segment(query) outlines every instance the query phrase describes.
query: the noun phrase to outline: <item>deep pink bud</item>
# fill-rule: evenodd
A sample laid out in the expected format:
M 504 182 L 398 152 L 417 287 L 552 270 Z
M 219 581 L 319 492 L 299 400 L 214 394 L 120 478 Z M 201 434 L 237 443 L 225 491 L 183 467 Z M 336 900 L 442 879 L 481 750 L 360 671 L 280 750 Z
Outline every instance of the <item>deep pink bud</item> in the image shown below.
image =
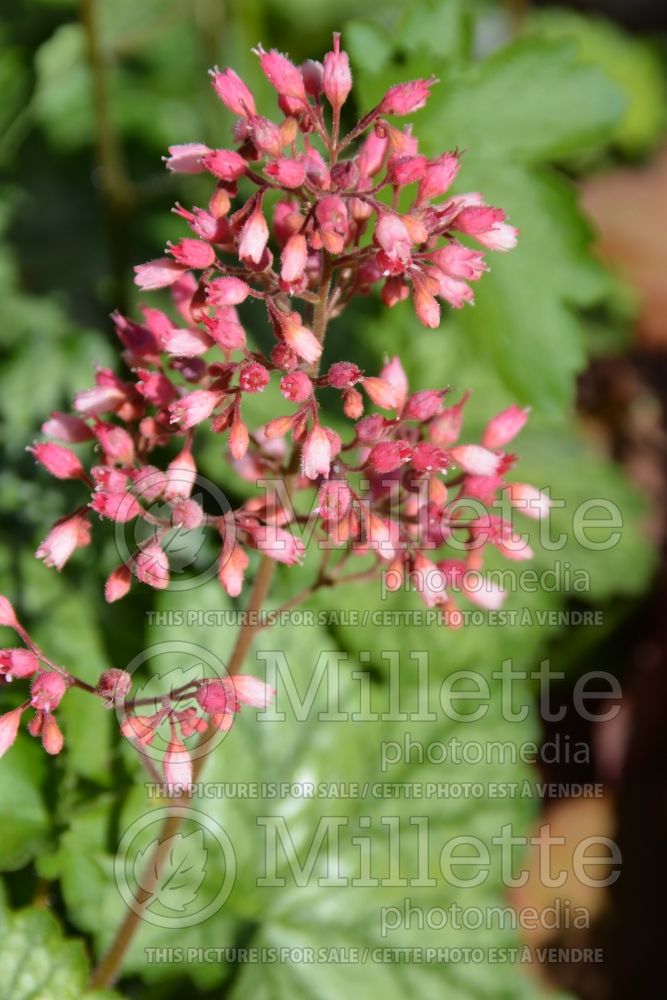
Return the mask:
M 202 163 L 202 157 L 211 151 L 209 147 L 199 142 L 168 146 L 169 157 L 164 158 L 167 169 L 176 173 L 194 174 L 203 172 L 205 168 Z
M 303 372 L 297 371 L 283 376 L 280 382 L 280 390 L 283 396 L 290 401 L 296 403 L 302 403 L 311 396 L 313 389 L 313 385 L 311 379 Z
M 231 679 L 206 681 L 197 690 L 196 699 L 205 713 L 215 714 L 229 712 L 235 712 L 237 708 L 237 696 Z
M 362 146 L 357 158 L 357 165 L 361 175 L 368 178 L 375 176 L 382 168 L 387 153 L 388 145 L 388 140 L 386 134 L 379 134 L 377 130 L 373 130 L 369 134 Z
M 359 441 L 364 444 L 370 444 L 378 439 L 384 431 L 385 425 L 385 420 L 380 414 L 372 414 L 361 419 L 356 426 L 356 431 Z
M 271 353 L 271 359 L 274 365 L 280 370 L 289 371 L 297 367 L 299 363 L 299 356 L 287 344 L 282 341 L 273 346 Z
M 414 470 L 419 473 L 441 471 L 448 467 L 449 463 L 449 458 L 446 452 L 437 446 L 427 442 L 420 442 L 415 447 L 413 451 L 411 463 Z
M 130 492 L 118 492 L 110 490 L 99 489 L 94 492 L 91 501 L 90 506 L 96 513 L 120 523 L 125 523 L 141 515 L 144 510 Z
M 447 191 L 456 177 L 460 166 L 460 162 L 457 153 L 445 153 L 436 159 L 428 163 L 419 186 L 417 201 L 421 203 L 434 199 Z
M 22 706 L 0 716 L 0 758 L 12 746 L 16 739 L 22 715 L 25 710 L 25 706 Z
M 513 404 L 511 406 L 494 417 L 486 426 L 482 439 L 483 446 L 490 449 L 501 448 L 513 440 L 528 420 L 529 408 L 522 409 Z
M 226 107 L 236 115 L 241 116 L 253 115 L 257 112 L 253 96 L 250 90 L 237 74 L 230 68 L 221 73 L 217 68 L 212 73 L 212 84 L 218 96 Z
M 205 390 L 195 390 L 169 405 L 169 411 L 172 423 L 179 423 L 184 430 L 195 426 L 208 418 L 220 401 L 221 393 Z
M 127 566 L 121 565 L 111 572 L 105 583 L 105 598 L 107 602 L 112 603 L 124 597 L 129 591 L 131 584 L 131 572 Z
M 53 475 L 60 479 L 85 478 L 86 474 L 82 464 L 77 456 L 70 450 L 60 445 L 53 443 L 36 443 L 33 447 L 26 449 L 33 453 L 37 461 L 41 464 Z
M 424 421 L 429 419 L 439 413 L 442 408 L 442 392 L 433 390 L 422 390 L 410 396 L 405 407 L 403 415 L 406 419 Z
M 168 244 L 167 251 L 178 262 L 194 269 L 204 269 L 213 264 L 216 258 L 215 252 L 209 243 L 196 239 L 184 238 L 177 245 Z
M 327 374 L 327 381 L 330 386 L 337 389 L 345 389 L 350 388 L 361 380 L 364 375 L 361 371 L 355 364 L 348 362 L 336 362 L 330 368 Z
M 289 189 L 295 189 L 301 186 L 304 182 L 306 175 L 305 165 L 301 160 L 281 157 L 280 157 L 266 167 L 266 173 L 275 179 L 280 186 Z
M 54 526 L 36 551 L 37 558 L 43 559 L 46 565 L 61 570 L 77 547 L 85 547 L 90 544 L 90 525 L 85 514 L 78 514 L 59 522 Z
M 31 684 L 31 704 L 35 709 L 46 712 L 51 712 L 58 706 L 69 686 L 68 681 L 60 674 L 53 671 L 40 673 Z
M 156 589 L 165 589 L 169 583 L 169 564 L 167 555 L 157 542 L 152 542 L 138 553 L 134 561 L 135 573 L 138 580 Z
M 332 459 L 332 450 L 329 437 L 325 429 L 317 423 L 311 430 L 306 438 L 302 449 L 301 458 L 303 474 L 310 479 L 315 479 L 321 476 L 328 477 Z
M 205 154 L 202 160 L 203 167 L 214 176 L 228 183 L 234 182 L 245 174 L 247 167 L 246 161 L 240 154 L 233 150 L 221 149 L 216 149 Z
M 300 67 L 302 76 L 307 94 L 317 98 L 322 93 L 323 81 L 323 65 L 317 60 L 308 59 Z
M 333 51 L 328 52 L 324 57 L 322 86 L 328 101 L 334 109 L 339 110 L 347 99 L 352 87 L 352 76 L 350 68 L 348 54 L 340 50 L 340 33 L 333 33 Z
M 344 481 L 330 480 L 322 485 L 318 494 L 319 513 L 323 519 L 337 521 L 344 517 L 350 508 L 352 500 L 352 492 L 348 484 Z
M 209 305 L 222 306 L 235 306 L 245 301 L 250 292 L 250 287 L 246 282 L 238 278 L 232 277 L 222 277 L 214 280 L 208 284 L 206 300 Z
M 397 275 L 386 278 L 381 291 L 381 299 L 383 303 L 389 307 L 393 307 L 398 303 L 405 300 L 409 296 L 410 288 L 405 279 Z
M 427 162 L 426 157 L 421 155 L 409 156 L 399 156 L 393 155 L 389 161 L 387 171 L 387 180 L 393 186 L 401 188 L 417 182 L 423 178 L 426 168 Z
M 269 372 L 264 366 L 257 362 L 252 362 L 243 366 L 239 373 L 239 387 L 245 392 L 254 393 L 263 391 L 269 381 Z
M 94 427 L 94 432 L 104 453 L 106 462 L 123 465 L 130 465 L 134 462 L 135 454 L 134 442 L 130 434 L 122 427 L 100 422 Z
M 134 267 L 135 277 L 135 283 L 141 290 L 154 290 L 170 286 L 180 278 L 186 270 L 185 266 L 169 258 L 160 258 Z
M 127 671 L 117 668 L 109 668 L 102 673 L 99 678 L 97 684 L 97 689 L 101 696 L 110 701 L 123 701 L 132 686 L 132 677 Z
M 403 116 L 414 112 L 425 106 L 427 100 L 430 95 L 430 89 L 437 81 L 434 77 L 427 80 L 419 79 L 395 85 L 388 90 L 380 103 L 379 110 L 381 114 L 385 114 Z
M 273 48 L 267 54 L 260 45 L 252 51 L 258 56 L 262 70 L 270 83 L 280 96 L 287 97 L 306 103 L 306 94 L 303 77 L 298 68 L 286 57 Z
M 411 459 L 412 449 L 406 441 L 386 441 L 374 445 L 368 457 L 368 463 L 375 472 L 380 474 L 392 472 Z

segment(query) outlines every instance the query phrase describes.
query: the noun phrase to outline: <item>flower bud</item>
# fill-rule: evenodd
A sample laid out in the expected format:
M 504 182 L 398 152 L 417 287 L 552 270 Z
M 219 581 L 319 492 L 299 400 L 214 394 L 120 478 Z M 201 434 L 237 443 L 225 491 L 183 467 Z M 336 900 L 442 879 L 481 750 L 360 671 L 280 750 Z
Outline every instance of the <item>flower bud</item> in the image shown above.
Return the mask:
M 349 95 L 352 87 L 352 76 L 347 53 L 340 50 L 340 33 L 333 33 L 333 51 L 328 52 L 324 57 L 322 86 L 328 101 L 335 110 L 339 111 Z
M 32 683 L 31 690 L 31 704 L 35 709 L 46 712 L 51 712 L 58 706 L 69 686 L 69 682 L 61 674 L 54 671 L 48 671 L 39 674 Z
M 528 420 L 529 408 L 522 409 L 513 404 L 511 406 L 494 417 L 486 426 L 482 439 L 483 446 L 490 449 L 502 448 L 516 436 Z
M 51 474 L 60 479 L 86 478 L 86 474 L 80 459 L 71 451 L 61 445 L 50 443 L 37 443 L 27 450 L 32 452 L 36 460 L 46 468 Z
M 310 479 L 317 479 L 320 475 L 328 477 L 332 459 L 332 450 L 329 437 L 322 425 L 316 424 L 307 436 L 302 449 L 301 457 L 303 474 Z
M 139 581 L 157 589 L 166 589 L 169 584 L 169 563 L 167 555 L 157 542 L 151 542 L 137 554 L 134 560 L 135 575 Z
M 108 603 L 112 603 L 124 597 L 129 592 L 131 584 L 131 572 L 127 566 L 121 565 L 112 571 L 105 583 L 105 598 Z
M 132 677 L 127 671 L 117 668 L 109 668 L 102 673 L 99 678 L 97 684 L 97 690 L 102 697 L 110 701 L 123 701 L 131 688 L 132 682 Z

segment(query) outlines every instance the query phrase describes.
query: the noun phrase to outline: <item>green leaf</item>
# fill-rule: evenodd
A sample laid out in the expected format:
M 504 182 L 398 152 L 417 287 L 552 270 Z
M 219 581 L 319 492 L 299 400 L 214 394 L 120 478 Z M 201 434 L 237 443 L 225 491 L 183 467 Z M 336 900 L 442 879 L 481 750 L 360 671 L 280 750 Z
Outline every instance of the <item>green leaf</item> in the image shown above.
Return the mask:
M 60 927 L 53 915 L 42 909 L 27 908 L 11 913 L 3 902 L 0 908 L 0 965 L 2 972 L 0 983 L 0 1000 L 121 1000 L 120 994 L 110 991 L 87 991 L 86 985 L 90 973 L 83 942 L 64 938 Z
M 0 816 L 0 870 L 14 870 L 20 868 L 41 851 L 50 831 L 49 817 L 41 789 L 46 777 L 46 759 L 40 743 L 20 733 L 15 744 L 3 759 L 0 768 L 0 796 L 3 806 Z

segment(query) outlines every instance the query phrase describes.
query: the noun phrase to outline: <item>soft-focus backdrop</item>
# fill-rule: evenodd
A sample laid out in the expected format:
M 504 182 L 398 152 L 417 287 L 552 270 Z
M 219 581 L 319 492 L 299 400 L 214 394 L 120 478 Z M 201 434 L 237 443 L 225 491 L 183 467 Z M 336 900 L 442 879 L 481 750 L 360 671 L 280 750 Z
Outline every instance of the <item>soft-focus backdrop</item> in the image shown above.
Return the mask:
M 356 109 L 370 106 L 394 80 L 436 74 L 441 83 L 414 122 L 427 155 L 458 147 L 465 152 L 459 190 L 482 190 L 521 230 L 519 248 L 498 260 L 478 287 L 476 307 L 446 314 L 440 331 L 420 329 L 406 302 L 388 312 L 370 298 L 333 327 L 328 348 L 374 371 L 386 352 L 402 354 L 414 389 L 443 385 L 473 389 L 469 419 L 474 427 L 511 402 L 531 405 L 534 414 L 518 445 L 522 477 L 566 501 L 553 515 L 552 534 L 566 533 L 566 546 L 556 551 L 537 545 L 534 564 L 542 587 L 517 586 L 506 607 L 519 613 L 516 625 L 439 629 L 284 628 L 262 633 L 260 647 L 284 650 L 306 685 L 316 648 L 368 655 L 380 697 L 388 684 L 387 651 L 400 653 L 403 697 L 415 696 L 414 649 L 429 652 L 432 691 L 454 670 L 495 671 L 505 658 L 530 671 L 547 657 L 563 675 L 558 694 L 567 705 L 577 676 L 593 668 L 613 671 L 623 684 L 622 712 L 608 725 L 569 718 L 545 726 L 536 708 L 521 725 L 505 722 L 496 703 L 472 731 L 450 720 L 352 725 L 288 721 L 277 736 L 244 716 L 210 765 L 210 781 L 289 780 L 419 782 L 601 782 L 605 795 L 592 799 L 529 795 L 512 799 L 340 800 L 334 805 L 353 823 L 369 815 L 375 845 L 387 844 L 382 817 L 428 815 L 434 842 L 467 832 L 488 841 L 508 822 L 524 832 L 545 816 L 570 844 L 593 832 L 617 838 L 624 853 L 623 875 L 610 894 L 572 883 L 552 891 L 532 880 L 511 902 L 542 907 L 564 901 L 590 909 L 592 926 L 537 933 L 409 926 L 381 938 L 380 907 L 467 905 L 483 910 L 509 902 L 498 867 L 479 889 L 415 888 L 258 888 L 257 815 L 289 812 L 303 858 L 320 816 L 336 811 L 325 801 L 214 800 L 200 804 L 241 845 L 236 886 L 225 908 L 205 923 L 175 931 L 146 926 L 134 941 L 119 989 L 127 997 L 302 997 L 539 998 L 560 990 L 591 999 L 653 995 L 661 980 L 659 925 L 666 886 L 655 857 L 665 825 L 666 782 L 661 739 L 667 705 L 662 583 L 650 598 L 664 540 L 665 469 L 667 153 L 665 143 L 665 25 L 651 3 L 576 4 L 578 11 L 491 0 L 54 0 L 11 0 L 0 14 L 0 412 L 2 423 L 0 591 L 8 594 L 51 654 L 91 681 L 104 666 L 125 666 L 139 650 L 165 638 L 192 641 L 224 657 L 232 641 L 224 628 L 150 625 L 149 610 L 219 609 L 228 605 L 215 581 L 191 591 L 158 594 L 137 588 L 119 605 L 103 604 L 103 579 L 116 562 L 112 532 L 100 531 L 95 548 L 79 552 L 60 576 L 32 555 L 51 523 L 68 509 L 66 487 L 37 472 L 26 449 L 48 414 L 90 383 L 94 365 L 119 366 L 109 312 L 137 307 L 131 266 L 155 256 L 186 229 L 169 211 L 176 201 L 200 205 L 207 193 L 198 178 L 168 176 L 160 161 L 168 145 L 196 140 L 227 146 L 231 119 L 208 86 L 207 69 L 232 64 L 271 109 L 274 99 L 250 51 L 260 40 L 300 61 L 327 51 L 332 30 L 341 30 L 354 68 Z M 49 761 L 26 735 L 0 763 L 1 967 L 0 998 L 81 998 L 89 959 L 107 946 L 124 911 L 112 873 L 121 831 L 148 809 L 140 773 L 108 718 L 73 691 L 63 707 L 67 752 Z M 273 965 L 147 960 L 147 947 L 451 945 L 604 947 L 604 963 L 456 963 Z M 560 741 L 561 750 L 540 771 L 524 764 L 457 767 L 414 759 L 384 773 L 380 765 L 380 742 L 464 738 L 480 741 Z M 582 546 L 573 536 L 573 511 L 596 498 L 617 506 L 624 520 L 619 542 L 611 547 Z M 342 608 L 416 609 L 419 601 L 404 593 L 386 602 L 362 585 L 334 596 Z M 236 498 L 242 487 L 212 439 L 200 458 L 202 471 Z M 601 611 L 595 626 L 559 624 L 549 611 Z M 589 763 L 573 765 L 562 748 L 570 740 L 591 747 Z M 15 695 L 0 691 L 3 706 L 14 706 Z M 275 603 L 290 590 L 281 576 Z M 401 851 L 416 852 L 416 833 Z

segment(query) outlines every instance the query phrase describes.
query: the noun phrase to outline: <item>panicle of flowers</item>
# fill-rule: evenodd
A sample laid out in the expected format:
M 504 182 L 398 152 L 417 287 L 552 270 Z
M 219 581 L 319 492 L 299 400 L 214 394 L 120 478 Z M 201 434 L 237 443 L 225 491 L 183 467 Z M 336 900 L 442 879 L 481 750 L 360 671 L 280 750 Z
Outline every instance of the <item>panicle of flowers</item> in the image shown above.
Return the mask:
M 201 427 L 221 437 L 238 472 L 253 484 L 260 476 L 288 484 L 288 497 L 314 487 L 319 538 L 348 556 L 374 554 L 393 586 L 408 578 L 430 605 L 452 607 L 451 590 L 492 606 L 503 596 L 470 587 L 466 574 L 481 572 L 483 545 L 490 544 L 510 558 L 529 558 L 530 548 L 519 546 L 511 522 L 488 511 L 503 492 L 529 516 L 546 514 L 549 498 L 529 486 L 505 481 L 516 459 L 503 450 L 524 425 L 528 413 L 513 406 L 490 422 L 481 443 L 459 442 L 466 396 L 449 406 L 444 389 L 410 392 L 400 361 L 396 357 L 377 374 L 367 374 L 351 361 L 339 360 L 320 373 L 325 328 L 356 297 L 378 287 L 383 303 L 391 307 L 409 297 L 422 325 L 438 327 L 443 303 L 457 309 L 473 301 L 472 285 L 488 270 L 484 252 L 511 250 L 518 234 L 501 209 L 487 205 L 479 193 L 451 195 L 462 161 L 456 149 L 431 158 L 421 153 L 411 126 L 395 121 L 423 109 L 437 80 L 423 79 L 396 84 L 342 136 L 340 115 L 353 87 L 349 61 L 337 35 L 322 64 L 311 59 L 299 67 L 278 51 L 255 50 L 262 70 L 277 95 L 278 117 L 263 117 L 249 88 L 232 69 L 211 71 L 213 90 L 234 117 L 231 144 L 216 149 L 195 141 L 170 147 L 165 166 L 174 173 L 210 175 L 213 189 L 206 207 L 174 208 L 191 233 L 166 246 L 165 255 L 134 268 L 141 290 L 171 289 L 172 312 L 143 304 L 141 321 L 115 313 L 113 319 L 129 374 L 124 378 L 107 369 L 98 370 L 93 387 L 75 396 L 74 414 L 54 413 L 42 428 L 49 441 L 33 445 L 34 458 L 57 478 L 77 480 L 90 496 L 52 528 L 36 554 L 60 571 L 75 550 L 90 544 L 92 512 L 117 523 L 144 522 L 144 538 L 106 581 L 107 601 L 126 596 L 134 579 L 160 590 L 170 584 L 169 532 L 207 529 L 218 542 L 220 583 L 233 598 L 241 593 L 251 549 L 290 566 L 305 554 L 296 515 L 277 488 L 224 513 L 205 511 L 193 493 L 198 474 L 194 446 Z M 247 426 L 247 398 L 264 390 L 275 383 L 287 407 L 262 427 Z M 249 348 L 242 313 L 262 309 L 274 340 L 268 352 Z M 338 392 L 350 432 L 342 436 L 322 421 L 321 391 Z M 436 554 L 455 539 L 461 559 Z M 475 503 L 475 515 L 463 517 L 462 499 Z M 84 463 L 72 447 L 89 453 Z

